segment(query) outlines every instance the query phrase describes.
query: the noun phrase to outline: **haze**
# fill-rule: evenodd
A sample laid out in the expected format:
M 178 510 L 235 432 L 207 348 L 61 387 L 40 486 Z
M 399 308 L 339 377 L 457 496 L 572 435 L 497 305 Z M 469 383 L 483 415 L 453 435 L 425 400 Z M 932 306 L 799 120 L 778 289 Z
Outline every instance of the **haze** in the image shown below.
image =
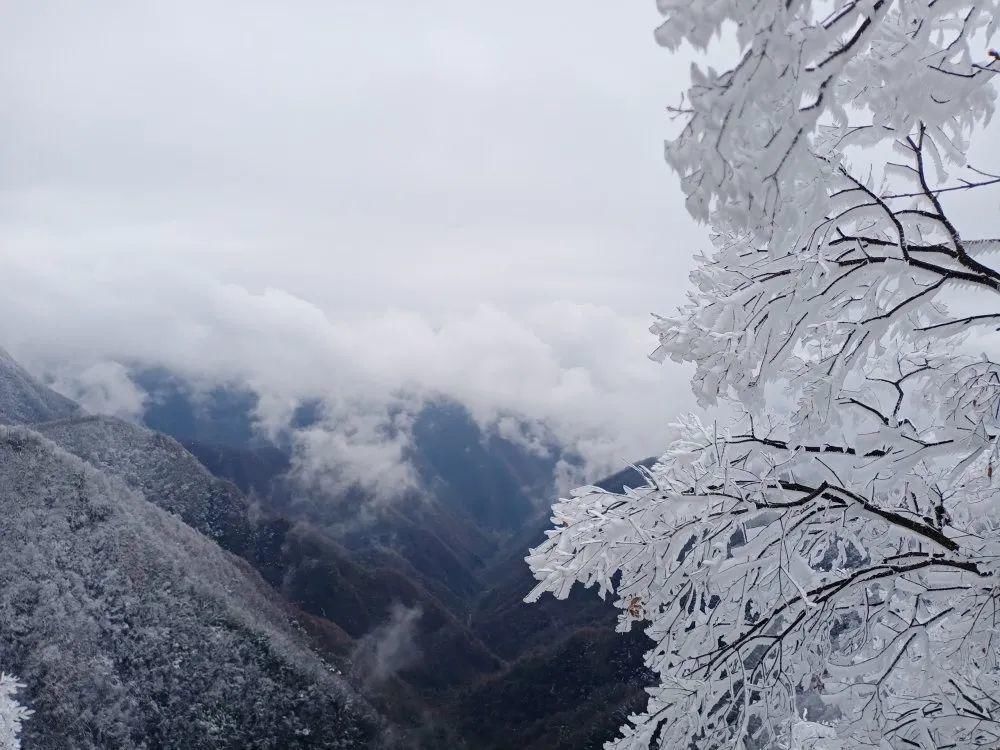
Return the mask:
M 442 395 L 461 401 L 484 423 L 498 425 L 508 414 L 543 425 L 603 471 L 661 448 L 668 418 L 690 404 L 684 371 L 650 363 L 649 312 L 670 312 L 682 301 L 691 254 L 706 247 L 706 232 L 688 219 L 674 177 L 662 162 L 662 143 L 670 124 L 665 110 L 686 78 L 688 63 L 655 46 L 652 34 L 659 21 L 653 2 L 565 1 L 476 4 L 443 0 L 424 3 L 318 2 L 34 2 L 8 6 L 0 34 L 0 84 L 6 105 L 0 118 L 0 239 L 6 290 L 0 301 L 0 344 L 87 408 L 129 416 L 141 413 L 143 396 L 126 377 L 131 366 L 159 364 L 203 382 L 244 382 L 262 394 L 261 426 L 279 428 L 302 398 L 323 398 L 336 418 L 379 425 L 397 405 Z

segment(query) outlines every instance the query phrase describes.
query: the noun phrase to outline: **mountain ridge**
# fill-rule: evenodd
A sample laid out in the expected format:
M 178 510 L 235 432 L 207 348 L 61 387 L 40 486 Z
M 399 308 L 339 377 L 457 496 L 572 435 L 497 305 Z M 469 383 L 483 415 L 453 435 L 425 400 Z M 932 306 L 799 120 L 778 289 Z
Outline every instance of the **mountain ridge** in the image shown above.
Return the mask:
M 72 401 L 44 385 L 31 375 L 4 349 L 0 347 L 0 424 L 28 424 L 74 416 L 82 413 L 82 409 Z
M 638 630 L 627 638 L 613 633 L 615 609 L 587 592 L 575 592 L 567 602 L 543 601 L 528 608 L 521 599 L 534 583 L 522 557 L 541 539 L 549 522 L 531 493 L 551 479 L 550 459 L 521 457 L 517 447 L 484 435 L 461 408 L 444 403 L 424 413 L 418 434 L 424 449 L 413 456 L 428 486 L 424 496 L 382 507 L 363 522 L 324 527 L 349 505 L 313 510 L 286 477 L 292 463 L 285 449 L 249 439 L 249 411 L 254 401 L 247 393 L 219 391 L 218 402 L 208 401 L 210 423 L 183 396 L 183 384 L 174 379 L 171 393 L 157 402 L 156 420 L 180 430 L 175 437 L 118 418 L 88 414 L 57 399 L 32 414 L 56 417 L 30 426 L 42 440 L 49 440 L 202 538 L 266 591 L 292 625 L 291 639 L 315 657 L 352 674 L 367 697 L 360 699 L 380 732 L 421 748 L 453 747 L 457 750 L 597 749 L 645 698 L 642 654 L 650 644 Z M 373 684 L 362 670 L 364 659 L 359 650 L 385 629 L 401 607 L 410 614 L 413 657 Z M 45 387 L 18 368 L 17 386 L 45 399 Z M 642 483 L 640 474 L 628 469 L 601 484 Z M 271 607 L 247 595 L 247 608 Z M 503 509 L 509 493 L 516 494 L 513 511 Z M 373 737 L 354 742 L 361 747 L 384 741 Z M 0 383 L 7 363 L 0 359 Z M 299 736 L 300 747 L 314 747 Z M 363 495 L 340 500 L 364 501 Z
M 26 745 L 43 748 L 176 747 L 336 748 L 391 745 L 386 726 L 373 709 L 301 641 L 282 602 L 252 569 L 134 491 L 26 427 L 1 426 L 0 431 L 0 484 L 2 491 L 0 574 L 7 582 L 0 595 L 0 662 L 27 683 L 23 697 L 36 713 L 23 732 Z

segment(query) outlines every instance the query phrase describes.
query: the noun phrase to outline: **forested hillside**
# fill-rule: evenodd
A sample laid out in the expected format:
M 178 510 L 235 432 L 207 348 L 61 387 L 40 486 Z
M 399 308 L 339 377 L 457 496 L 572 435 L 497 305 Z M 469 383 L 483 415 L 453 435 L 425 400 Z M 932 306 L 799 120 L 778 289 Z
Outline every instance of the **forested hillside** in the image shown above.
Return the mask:
M 23 731 L 28 748 L 190 747 L 329 748 L 376 746 L 386 740 L 383 720 L 314 652 L 292 625 L 291 612 L 249 567 L 133 491 L 26 428 L 4 428 L 0 430 L 0 535 L 0 575 L 6 582 L 0 594 L 0 663 L 24 679 L 23 701 L 35 712 Z
M 25 424 L 34 423 L 77 415 L 81 411 L 77 405 L 36 380 L 26 371 L 4 350 L 0 347 L 0 424 Z
M 470 749 L 600 748 L 629 713 L 642 707 L 652 676 L 642 665 L 648 639 L 637 633 L 624 638 L 612 632 L 616 614 L 611 604 L 580 594 L 568 602 L 547 602 L 541 607 L 527 607 L 522 600 L 534 583 L 524 561 L 525 550 L 541 540 L 549 520 L 541 508 L 551 489 L 538 489 L 539 498 L 526 496 L 526 487 L 549 487 L 553 465 L 493 436 L 484 435 L 462 408 L 447 403 L 433 404 L 418 419 L 417 461 L 432 492 L 429 496 L 382 508 L 358 525 L 348 504 L 319 509 L 285 480 L 290 461 L 274 460 L 279 447 L 262 443 L 243 427 L 251 423 L 252 396 L 224 390 L 195 402 L 182 381 L 161 373 L 150 383 L 162 389 L 152 408 L 152 422 L 179 430 L 178 436 L 223 478 L 245 482 L 253 466 L 249 488 L 257 488 L 260 501 L 296 522 L 296 529 L 308 539 L 308 557 L 319 564 L 284 589 L 291 598 L 312 613 L 335 620 L 356 638 L 389 618 L 393 602 L 421 608 L 423 615 L 415 624 L 418 660 L 399 671 L 399 679 L 419 694 L 438 722 L 446 722 L 458 734 L 453 740 Z M 645 481 L 636 470 L 628 469 L 599 483 L 613 490 Z M 434 611 L 447 611 L 448 630 L 462 635 L 437 645 Z M 398 701 L 393 682 L 383 686 Z M 364 503 L 361 493 L 351 500 Z
M 8 633 L 0 663 L 28 683 L 22 699 L 36 711 L 23 736 L 49 747 L 140 746 L 139 736 L 151 737 L 149 747 L 369 747 L 392 742 L 430 748 L 597 748 L 624 715 L 638 707 L 649 676 L 641 666 L 642 640 L 608 637 L 613 608 L 586 598 L 542 609 L 526 607 L 521 600 L 531 583 L 522 550 L 539 538 L 547 521 L 527 488 L 550 483 L 552 465 L 481 434 L 468 416 L 451 404 L 432 407 L 421 420 L 422 469 L 430 491 L 418 502 L 386 506 L 357 524 L 342 504 L 323 510 L 296 493 L 288 450 L 231 427 L 246 421 L 246 401 L 221 396 L 208 413 L 174 393 L 173 412 L 160 405 L 157 420 L 185 426 L 180 435 L 216 473 L 172 437 L 131 422 L 81 412 L 7 359 L 0 375 L 12 388 L 21 415 L 41 418 L 36 424 L 5 432 L 0 464 L 5 502 L 17 511 L 4 516 L 8 576 L 23 563 L 32 572 L 0 599 L 0 633 Z M 87 705 L 97 695 L 115 699 L 99 711 Z M 631 470 L 610 483 L 641 481 Z

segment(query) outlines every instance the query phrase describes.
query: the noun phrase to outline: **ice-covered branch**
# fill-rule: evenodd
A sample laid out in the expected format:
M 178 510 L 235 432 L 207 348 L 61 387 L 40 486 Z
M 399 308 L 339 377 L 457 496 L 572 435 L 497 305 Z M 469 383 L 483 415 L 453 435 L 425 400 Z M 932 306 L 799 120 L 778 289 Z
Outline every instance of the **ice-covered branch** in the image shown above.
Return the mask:
M 670 49 L 686 43 L 705 49 L 716 35 L 735 27 L 738 58 L 726 72 L 695 68 L 683 108 L 684 128 L 667 147 L 667 160 L 680 175 L 690 212 L 713 225 L 714 250 L 699 259 L 688 301 L 675 315 L 658 317 L 652 328 L 660 344 L 653 357 L 694 364 L 693 389 L 704 407 L 721 403 L 736 416 L 720 425 L 687 416 L 645 486 L 619 495 L 585 487 L 554 506 L 552 531 L 527 559 L 538 581 L 528 600 L 549 593 L 564 599 L 577 582 L 614 597 L 622 631 L 641 622 L 652 642 L 646 663 L 661 676 L 645 712 L 632 718 L 612 748 L 787 748 L 804 722 L 841 747 L 940 749 L 1000 745 L 1000 476 L 1000 364 L 967 351 L 968 332 L 1000 329 L 1000 240 L 971 240 L 949 213 L 948 199 L 1000 185 L 998 174 L 966 166 L 969 134 L 992 114 L 998 55 L 984 60 L 975 47 L 993 32 L 998 12 L 996 0 L 838 0 L 822 3 L 805 0 L 659 0 L 666 20 L 657 35 Z M 951 312 L 957 297 L 980 300 L 979 310 Z

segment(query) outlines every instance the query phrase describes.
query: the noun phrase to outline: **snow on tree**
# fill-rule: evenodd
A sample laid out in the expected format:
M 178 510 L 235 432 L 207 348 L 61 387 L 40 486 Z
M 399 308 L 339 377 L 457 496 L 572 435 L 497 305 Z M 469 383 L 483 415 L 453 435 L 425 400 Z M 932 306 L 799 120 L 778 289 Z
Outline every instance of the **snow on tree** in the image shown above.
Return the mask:
M 1000 747 L 1000 475 L 1000 364 L 986 353 L 1000 324 L 1000 239 L 968 237 L 949 215 L 949 203 L 1000 183 L 1000 177 L 967 163 L 970 136 L 993 113 L 998 59 L 985 51 L 994 30 L 997 0 L 659 0 L 666 19 L 657 34 L 663 45 L 703 47 L 735 28 L 739 57 L 727 72 L 693 67 L 691 88 L 675 111 L 684 129 L 667 146 L 667 161 L 680 175 L 690 212 L 713 228 L 714 249 L 699 259 L 689 300 L 675 316 L 658 318 L 652 328 L 661 343 L 654 356 L 694 364 L 693 388 L 702 405 L 730 417 L 721 424 L 691 415 L 678 421 L 674 441 L 648 475 L 648 486 L 616 495 L 589 486 L 554 505 L 550 537 L 526 558 L 539 582 L 527 601 L 549 592 L 563 599 L 577 582 L 614 595 L 623 632 L 641 621 L 654 643 L 646 662 L 660 677 L 644 714 L 633 716 L 609 749 L 790 747 L 915 748 Z
M 17 691 L 24 687 L 16 678 L 0 671 L 0 750 L 20 750 L 21 746 L 19 738 L 22 722 L 30 717 L 32 712 L 18 703 L 14 697 Z

